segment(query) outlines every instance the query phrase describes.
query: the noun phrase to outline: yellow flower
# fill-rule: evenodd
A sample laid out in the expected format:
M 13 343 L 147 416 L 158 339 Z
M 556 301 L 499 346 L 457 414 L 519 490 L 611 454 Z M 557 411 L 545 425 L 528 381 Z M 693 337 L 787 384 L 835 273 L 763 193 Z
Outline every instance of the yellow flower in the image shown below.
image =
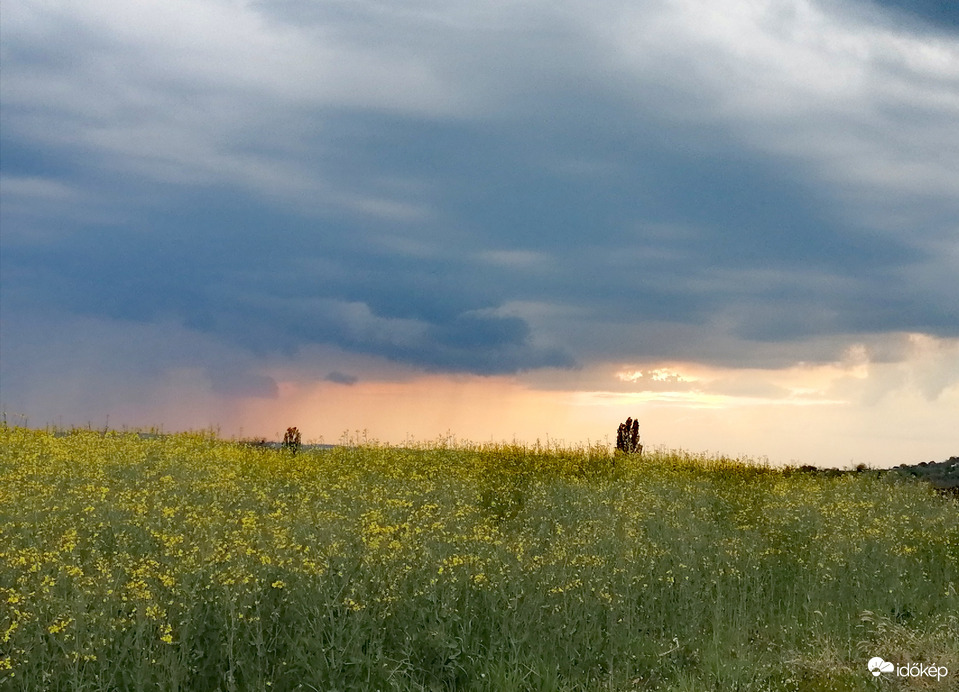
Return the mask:
M 48 632 L 52 634 L 56 634 L 65 630 L 67 626 L 73 622 L 73 618 L 69 618 L 64 620 L 59 620 L 55 622 L 48 627 Z
M 281 580 L 276 580 L 278 581 L 274 581 L 271 585 L 272 587 L 277 589 L 281 589 L 285 587 L 285 583 Z
M 4 644 L 10 641 L 11 634 L 19 627 L 19 622 L 13 621 L 9 626 L 0 639 Z
M 146 608 L 146 616 L 151 619 L 157 620 L 162 618 L 166 616 L 166 611 L 162 608 L 157 605 L 152 605 Z

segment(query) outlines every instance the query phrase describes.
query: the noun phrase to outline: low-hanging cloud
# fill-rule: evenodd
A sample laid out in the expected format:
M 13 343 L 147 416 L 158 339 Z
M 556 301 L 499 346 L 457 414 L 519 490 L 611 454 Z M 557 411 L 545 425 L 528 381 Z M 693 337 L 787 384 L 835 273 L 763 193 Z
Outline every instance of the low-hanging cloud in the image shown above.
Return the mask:
M 338 371 L 330 371 L 324 378 L 324 380 L 338 384 L 349 385 L 355 385 L 360 379 L 355 375 L 349 374 Z

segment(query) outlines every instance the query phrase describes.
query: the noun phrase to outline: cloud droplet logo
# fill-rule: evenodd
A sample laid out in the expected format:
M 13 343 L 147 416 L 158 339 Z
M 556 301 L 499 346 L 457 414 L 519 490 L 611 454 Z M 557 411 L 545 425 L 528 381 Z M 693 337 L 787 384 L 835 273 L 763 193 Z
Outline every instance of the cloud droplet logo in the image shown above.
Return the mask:
M 868 668 L 876 678 L 882 673 L 890 673 L 894 671 L 895 667 L 893 663 L 884 661 L 881 657 L 872 657 L 868 663 Z

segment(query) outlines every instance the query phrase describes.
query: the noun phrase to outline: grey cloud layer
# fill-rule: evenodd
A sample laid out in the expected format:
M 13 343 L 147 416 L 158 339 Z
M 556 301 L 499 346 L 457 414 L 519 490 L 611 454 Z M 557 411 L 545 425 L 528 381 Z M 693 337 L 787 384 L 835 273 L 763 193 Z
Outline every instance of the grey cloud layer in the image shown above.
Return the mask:
M 255 3 L 212 1 L 69 4 L 21 3 L 3 9 L 3 289 L 8 312 L 24 325 L 31 311 L 55 309 L 131 322 L 175 321 L 260 357 L 324 343 L 434 371 L 500 373 L 613 359 L 678 357 L 731 364 L 793 362 L 809 344 L 849 335 L 907 331 L 959 336 L 959 130 L 959 34 L 934 10 L 902 29 L 885 3 L 784 2 L 771 7 L 739 2 L 555 3 Z M 224 391 L 273 393 L 272 382 L 223 376 Z

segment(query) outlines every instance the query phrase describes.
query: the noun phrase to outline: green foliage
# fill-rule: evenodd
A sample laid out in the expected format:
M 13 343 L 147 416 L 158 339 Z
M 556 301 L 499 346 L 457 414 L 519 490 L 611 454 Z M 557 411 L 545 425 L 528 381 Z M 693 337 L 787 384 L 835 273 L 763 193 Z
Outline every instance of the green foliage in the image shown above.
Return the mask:
M 925 462 L 910 466 L 900 466 L 895 469 L 898 473 L 926 481 L 943 494 L 959 499 L 959 457 L 953 457 L 942 462 Z
M 63 436 L 0 426 L 0 688 L 14 690 L 690 690 L 876 690 L 865 661 L 877 654 L 901 662 L 926 660 L 959 669 L 959 518 L 954 501 L 895 474 L 855 473 L 833 476 L 774 469 L 731 459 L 662 451 L 614 457 L 604 449 L 439 444 L 412 449 L 371 444 L 300 450 L 295 459 L 281 450 L 220 441 L 208 434 L 156 436 L 79 431 Z

